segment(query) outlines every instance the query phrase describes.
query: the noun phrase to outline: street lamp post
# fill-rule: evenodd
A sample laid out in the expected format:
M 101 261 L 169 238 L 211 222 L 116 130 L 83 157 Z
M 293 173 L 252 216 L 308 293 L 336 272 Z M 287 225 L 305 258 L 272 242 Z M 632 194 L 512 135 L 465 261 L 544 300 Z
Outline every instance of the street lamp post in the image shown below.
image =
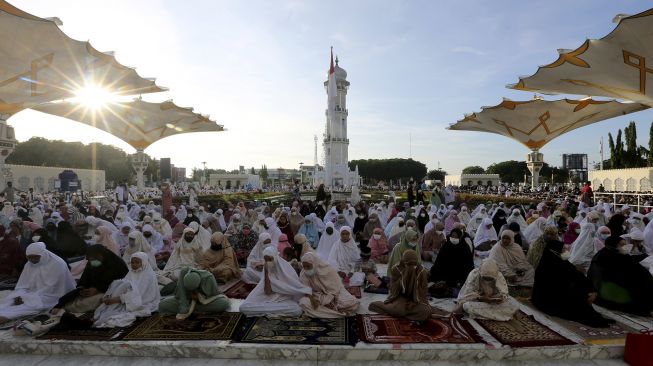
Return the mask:
M 300 183 L 303 187 L 304 182 L 303 177 L 303 167 L 304 163 L 302 162 L 299 163 L 300 169 Z

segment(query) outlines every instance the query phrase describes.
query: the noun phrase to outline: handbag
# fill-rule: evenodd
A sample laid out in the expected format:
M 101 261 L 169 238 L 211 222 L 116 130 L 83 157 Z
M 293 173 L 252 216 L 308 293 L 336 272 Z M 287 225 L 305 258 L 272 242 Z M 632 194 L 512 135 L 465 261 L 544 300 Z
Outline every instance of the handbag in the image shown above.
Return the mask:
M 640 331 L 640 333 L 628 333 L 626 339 L 624 357 L 625 362 L 632 366 L 653 366 L 653 352 L 651 351 L 653 348 L 653 331 L 646 329 Z

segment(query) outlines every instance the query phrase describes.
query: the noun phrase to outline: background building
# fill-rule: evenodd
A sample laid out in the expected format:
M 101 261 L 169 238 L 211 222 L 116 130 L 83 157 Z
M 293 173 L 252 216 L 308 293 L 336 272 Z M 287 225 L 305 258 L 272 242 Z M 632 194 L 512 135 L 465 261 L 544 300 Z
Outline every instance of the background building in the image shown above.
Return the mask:
M 644 168 L 620 169 L 598 170 L 589 171 L 589 180 L 592 184 L 593 191 L 596 191 L 602 185 L 606 191 L 627 192 L 651 192 L 651 182 L 653 179 L 653 168 L 646 167 Z
M 588 181 L 588 158 L 587 154 L 562 154 L 562 170 L 569 170 L 569 179 L 578 182 L 584 182 Z
M 243 172 L 241 173 L 235 173 L 209 174 L 209 185 L 215 187 L 220 187 L 223 189 L 257 189 L 261 188 L 259 176 Z
M 56 190 L 57 181 L 59 180 L 59 174 L 66 170 L 70 170 L 77 174 L 77 177 L 81 184 L 81 190 L 96 192 L 104 191 L 106 187 L 105 182 L 105 170 L 100 170 L 80 169 L 60 167 L 48 167 L 6 164 L 6 167 L 10 169 L 12 175 L 6 181 L 12 181 L 15 188 L 22 191 L 26 191 L 30 188 L 33 188 L 35 192 L 47 192 Z
M 498 186 L 500 183 L 500 176 L 497 174 L 462 174 L 458 175 L 449 175 L 445 176 L 445 185 L 459 186 L 474 186 L 478 185 L 487 186 Z

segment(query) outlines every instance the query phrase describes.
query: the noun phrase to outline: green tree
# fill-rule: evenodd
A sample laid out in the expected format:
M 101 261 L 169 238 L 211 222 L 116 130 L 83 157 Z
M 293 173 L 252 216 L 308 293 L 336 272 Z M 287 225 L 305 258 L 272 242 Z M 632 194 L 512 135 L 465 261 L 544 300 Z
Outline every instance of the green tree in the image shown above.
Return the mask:
M 637 135 L 635 122 L 631 121 L 624 131 L 625 141 L 624 164 L 626 168 L 632 168 L 639 167 L 641 158 L 640 154 L 641 150 L 639 150 L 636 139 L 637 139 Z
M 266 165 L 264 164 L 261 168 L 259 172 L 259 174 L 260 178 L 264 185 L 266 185 L 269 177 L 269 174 Z
M 354 160 L 349 162 L 350 169 L 354 169 L 358 166 L 360 175 L 367 181 L 374 184 L 380 181 L 401 180 L 405 181 L 412 179 L 419 181 L 423 179 L 427 173 L 427 169 L 426 165 L 418 161 L 411 159 L 401 159 L 396 158 L 392 159 L 376 159 Z
M 435 169 L 427 172 L 427 179 L 432 180 L 437 180 L 444 181 L 447 174 L 447 172 L 443 170 L 439 169 Z
M 462 174 L 483 174 L 485 173 L 485 169 L 479 166 L 467 166 L 469 167 L 465 167 L 462 171 Z
M 256 174 L 255 169 L 254 167 L 251 167 L 250 172 L 251 175 L 255 175 Z
M 624 166 L 624 149 L 622 139 L 622 131 L 623 130 L 619 129 L 617 134 L 615 147 L 616 163 L 616 164 L 613 168 L 617 169 L 619 168 L 623 168 Z
M 610 167 L 615 169 L 618 165 L 618 155 L 616 151 L 616 147 L 612 136 L 611 133 L 608 133 L 608 139 L 610 154 Z M 653 124 L 652 126 L 652 132 L 653 130 Z

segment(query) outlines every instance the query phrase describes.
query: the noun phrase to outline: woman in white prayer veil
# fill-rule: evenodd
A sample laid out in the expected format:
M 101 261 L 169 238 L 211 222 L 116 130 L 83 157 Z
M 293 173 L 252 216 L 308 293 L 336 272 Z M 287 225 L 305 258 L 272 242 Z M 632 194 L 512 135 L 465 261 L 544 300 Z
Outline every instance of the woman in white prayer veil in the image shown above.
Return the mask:
M 197 268 L 198 261 L 203 251 L 199 236 L 193 228 L 188 227 L 183 230 L 183 235 L 176 244 L 174 249 L 169 258 L 163 270 L 158 273 L 158 279 L 160 284 L 166 285 L 179 278 L 182 269 L 189 267 Z
M 472 211 L 471 216 L 473 220 L 474 216 L 480 212 L 481 212 L 482 209 L 486 209 L 487 212 L 486 206 L 484 204 L 480 204 Z
M 338 213 L 336 207 L 332 207 L 325 215 L 323 221 L 326 225 L 327 222 L 334 222 L 338 215 Z
M 136 230 L 131 230 L 128 235 L 128 244 L 125 248 L 122 258 L 128 266 L 131 259 L 131 255 L 138 252 L 142 252 L 147 254 L 149 263 L 152 268 L 156 268 L 156 262 L 154 249 L 150 246 L 148 242 L 141 232 Z
M 156 231 L 151 225 L 145 224 L 142 229 L 143 236 L 149 245 L 153 250 L 156 255 L 163 250 L 164 244 L 161 234 Z
M 595 244 L 596 238 L 596 229 L 594 224 L 590 222 L 581 224 L 581 231 L 577 239 L 572 243 L 570 256 L 568 260 L 584 273 L 586 273 L 591 263 L 592 259 L 597 252 Z
M 584 210 L 583 211 L 579 210 L 577 213 L 577 214 L 573 221 L 579 224 L 586 222 L 586 219 L 588 212 Z
M 203 251 L 205 251 L 209 249 L 211 245 L 210 240 L 211 242 L 211 233 L 203 227 L 196 222 L 194 221 L 189 223 L 188 227 L 193 229 L 196 235 L 196 237 L 199 236 L 199 241 Z M 241 229 L 242 231 L 242 226 Z
M 474 237 L 479 227 L 484 219 L 488 217 L 487 211 L 484 205 L 482 204 L 478 206 L 481 208 L 479 210 L 477 206 L 478 211 L 472 215 L 472 219 L 467 226 L 470 236 Z
M 346 223 L 347 221 L 347 226 L 353 227 L 355 223 L 356 216 L 355 209 L 352 207 L 348 207 L 343 213 L 345 217 Z
M 218 222 L 218 226 L 220 227 L 219 231 L 224 233 L 226 231 L 227 227 L 224 217 L 222 209 L 218 209 L 213 215 L 217 220 Z M 255 221 L 251 223 L 254 225 L 256 221 Z
M 0 322 L 4 322 L 24 316 L 36 314 L 53 308 L 62 296 L 75 289 L 76 284 L 64 260 L 47 250 L 45 244 L 40 241 L 29 245 L 26 249 L 26 254 L 28 261 L 23 270 L 16 285 L 15 290 L 9 293 L 0 304 Z
M 338 242 L 339 238 L 339 233 L 334 229 L 334 224 L 329 222 L 326 225 L 325 231 L 320 238 L 316 251 L 316 255 L 323 261 L 327 262 L 331 251 L 334 244 Z
M 339 240 L 334 244 L 328 258 L 327 263 L 337 270 L 340 276 L 344 278 L 349 278 L 349 286 L 360 286 L 364 281 L 366 275 L 362 272 L 355 272 L 356 263 L 360 258 L 360 252 L 353 238 L 353 234 L 351 228 L 345 226 L 341 228 Z
M 651 220 L 646 226 L 644 232 L 644 246 L 646 250 L 649 255 L 653 255 L 653 220 Z
M 470 216 L 468 207 L 465 205 L 460 206 L 460 211 L 458 215 L 460 222 L 467 226 L 471 221 L 471 216 Z
M 263 267 L 264 263 L 263 254 L 263 250 L 270 246 L 275 247 L 272 243 L 271 236 L 266 232 L 259 234 L 258 241 L 252 249 L 247 259 L 247 266 L 242 276 L 242 280 L 246 283 L 251 284 L 258 284 L 263 274 Z
M 444 204 L 440 204 L 440 206 L 437 212 L 436 213 L 438 217 L 442 222 L 448 212 L 447 208 Z
M 188 214 L 186 207 L 184 205 L 180 205 L 179 209 L 176 211 L 175 216 L 179 221 L 179 222 L 183 223 L 186 219 Z
M 494 229 L 492 220 L 488 218 L 484 218 L 482 223 L 479 227 L 475 236 L 474 237 L 474 245 L 475 249 L 482 252 L 489 251 L 492 247 L 498 240 L 497 231 Z
M 639 213 L 635 212 L 633 212 L 627 220 L 627 221 L 631 223 L 633 227 L 639 229 L 640 231 L 644 231 L 646 226 L 643 222 L 643 215 Z
M 131 255 L 129 266 L 130 270 L 124 279 L 113 281 L 106 293 L 101 305 L 95 310 L 93 327 L 100 328 L 127 327 L 135 321 L 137 317 L 146 317 L 158 310 L 160 299 L 160 294 L 156 276 L 152 268 L 149 264 L 149 256 L 141 251 Z
M 529 243 L 533 243 L 543 234 L 546 223 L 546 219 L 542 217 L 539 217 L 534 221 L 525 229 L 523 233 L 525 238 Z
M 395 217 L 391 219 L 389 223 L 385 226 L 384 233 L 386 237 L 387 238 L 391 237 L 390 233 L 391 234 L 397 225 L 400 217 L 403 220 L 405 220 L 405 212 L 399 212 Z
M 29 216 L 33 221 L 33 222 L 42 227 L 43 225 L 43 214 L 39 208 L 37 207 L 31 207 L 29 210 Z
M 514 222 L 518 223 L 520 227 L 520 231 L 522 232 L 526 230 L 528 226 L 526 222 L 519 209 L 513 209 L 512 213 L 507 219 L 507 224 Z
M 310 219 L 316 227 L 319 233 L 323 233 L 326 227 L 324 221 L 320 220 L 315 213 L 312 213 L 307 216 Z
M 282 234 L 281 230 L 277 227 L 276 222 L 272 217 L 269 217 L 264 220 L 265 224 L 264 228 L 265 232 L 269 234 L 272 241 L 272 243 L 275 247 L 277 246 L 279 242 L 279 238 Z
M 312 294 L 312 289 L 300 282 L 297 273 L 289 263 L 279 257 L 277 249 L 273 247 L 267 247 L 263 252 L 263 257 L 265 261 L 262 277 L 256 286 L 240 306 L 239 311 L 247 316 L 266 316 L 270 317 L 281 316 L 300 316 L 303 312 L 299 304 L 302 297 Z
M 130 219 L 136 221 L 139 219 L 139 215 L 141 210 L 140 206 L 137 204 L 133 204 L 131 208 L 129 210 L 128 215 Z

